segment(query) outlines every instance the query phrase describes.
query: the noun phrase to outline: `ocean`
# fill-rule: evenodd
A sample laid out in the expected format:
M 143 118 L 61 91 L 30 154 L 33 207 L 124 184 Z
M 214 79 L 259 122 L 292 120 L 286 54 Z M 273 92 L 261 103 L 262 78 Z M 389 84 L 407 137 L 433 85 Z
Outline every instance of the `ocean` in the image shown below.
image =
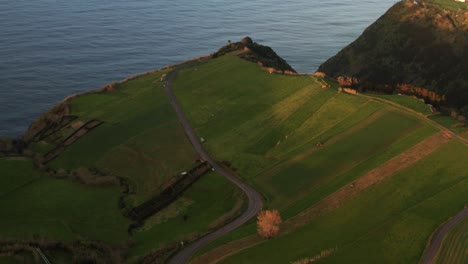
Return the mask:
M 255 41 L 271 47 L 300 73 L 312 73 L 327 59 L 358 37 L 364 29 L 383 14 L 397 0 L 333 0 L 329 1 L 307 0 L 292 0 L 288 1 L 268 0 L 248 1 L 194 0 L 70 0 L 66 1 L 50 0 L 17 0 L 13 1 L 0 1 L 0 136 L 17 137 L 25 131 L 31 122 L 66 96 L 97 88 L 130 75 L 155 69 L 191 58 L 212 53 L 229 41 L 237 41 L 248 35 Z

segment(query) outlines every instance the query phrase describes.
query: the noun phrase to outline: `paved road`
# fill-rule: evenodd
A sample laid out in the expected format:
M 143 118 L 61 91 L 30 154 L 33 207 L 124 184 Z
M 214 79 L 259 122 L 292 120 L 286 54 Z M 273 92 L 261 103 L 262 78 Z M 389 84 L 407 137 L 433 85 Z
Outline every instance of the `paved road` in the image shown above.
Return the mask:
M 445 224 L 440 228 L 438 229 L 431 239 L 430 244 L 426 251 L 425 251 L 420 263 L 423 264 L 432 264 L 436 257 L 444 237 L 446 236 L 449 231 L 458 224 L 465 218 L 468 217 L 468 208 L 465 209 L 452 218 Z
M 179 71 L 184 68 L 189 67 L 189 65 L 182 66 L 167 74 L 165 85 L 165 90 L 170 101 L 187 135 L 193 146 L 203 160 L 207 161 L 216 171 L 243 191 L 246 195 L 249 201 L 247 210 L 241 215 L 233 221 L 213 232 L 186 246 L 170 259 L 168 263 L 173 264 L 178 264 L 187 263 L 194 254 L 204 246 L 225 234 L 239 227 L 257 215 L 262 207 L 262 199 L 260 194 L 226 170 L 212 159 L 204 150 L 198 138 L 190 124 L 181 107 L 178 103 L 171 89 L 171 83 Z

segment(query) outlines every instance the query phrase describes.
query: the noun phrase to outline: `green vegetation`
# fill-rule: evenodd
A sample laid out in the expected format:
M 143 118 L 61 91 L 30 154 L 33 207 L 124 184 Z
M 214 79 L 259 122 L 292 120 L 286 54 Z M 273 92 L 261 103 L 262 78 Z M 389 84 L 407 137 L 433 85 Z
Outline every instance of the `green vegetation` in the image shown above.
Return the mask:
M 466 251 L 468 247 L 468 219 L 465 219 L 452 230 L 445 237 L 435 262 L 439 264 L 448 263 L 458 264 L 467 263 L 468 259 L 468 255 Z
M 428 115 L 432 113 L 429 106 L 423 102 L 415 98 L 410 96 L 400 95 L 380 95 L 372 94 L 371 96 L 385 99 L 395 103 L 399 104 L 415 111 L 421 113 L 425 115 Z
M 95 187 L 85 186 L 63 179 L 55 179 L 45 176 L 34 169 L 30 160 L 22 159 L 1 158 L 0 163 L 1 179 L 0 191 L 1 195 L 0 204 L 0 210 L 4 212 L 0 220 L 0 232 L 2 239 L 32 239 L 37 236 L 55 240 L 71 241 L 79 238 L 104 241 L 115 244 L 122 244 L 129 238 L 126 230 L 128 222 L 117 208 L 117 201 L 121 191 L 119 187 Z
M 177 175 L 193 167 L 198 157 L 186 136 L 165 94 L 161 78 L 168 70 L 140 76 L 113 86 L 113 90 L 90 93 L 72 98 L 67 103 L 71 113 L 77 119 L 57 130 L 49 129 L 52 133 L 32 143 L 31 149 L 44 155 L 88 121 L 96 119 L 105 122 L 70 145 L 46 166 L 56 171 L 55 175 L 65 179 L 55 179 L 40 173 L 33 166 L 31 161 L 0 160 L 0 179 L 2 200 L 0 206 L 11 214 L 2 218 L 0 228 L 1 238 L 32 239 L 39 237 L 73 243 L 78 239 L 86 239 L 123 244 L 135 241 L 129 253 L 134 261 L 151 252 L 168 248 L 182 240 L 189 240 L 212 229 L 237 215 L 242 208 L 244 198 L 237 189 L 222 177 L 216 174 L 205 175 L 172 205 L 145 222 L 142 228 L 136 230 L 133 236 L 128 235 L 129 220 L 124 217 L 125 212 L 156 196 Z M 100 175 L 123 179 L 128 183 L 129 193 L 124 195 L 124 187 L 114 185 L 103 187 L 83 185 L 66 178 L 90 170 Z M 50 112 L 56 114 L 49 119 L 59 120 L 63 105 Z M 68 258 L 58 255 L 58 259 Z
M 429 0 L 429 2 L 439 6 L 445 9 L 451 10 L 452 11 L 456 11 L 460 9 L 466 10 L 467 8 L 468 10 L 468 5 L 465 3 L 460 2 L 453 0 Z
M 279 209 L 284 219 L 291 218 L 330 194 L 411 147 L 439 130 L 427 122 L 398 108 L 363 97 L 337 93 L 336 89 L 322 89 L 320 83 L 313 78 L 303 76 L 295 77 L 271 74 L 260 70 L 256 65 L 250 64 L 233 56 L 225 56 L 194 68 L 180 72 L 174 84 L 174 91 L 200 136 L 206 138 L 206 146 L 215 158 L 231 162 L 241 176 L 263 194 L 266 199 L 265 207 Z M 255 224 L 251 223 L 214 242 L 209 248 L 255 233 Z M 427 106 L 407 101 L 401 101 L 402 105 L 409 106 L 417 111 L 427 111 Z M 283 263 L 294 259 L 280 258 Z M 303 251 L 312 252 L 309 248 L 301 247 Z M 245 260 L 236 258 L 233 262 Z M 421 252 L 411 252 L 416 255 Z
M 1 239 L 33 240 L 39 238 L 61 241 L 87 252 L 87 246 L 119 254 L 136 263 L 149 254 L 162 260 L 177 248 L 181 241 L 188 242 L 225 223 L 237 215 L 245 205 L 243 194 L 216 172 L 205 175 L 169 206 L 149 218 L 137 229 L 129 229 L 130 221 L 123 216 L 133 208 L 155 197 L 179 175 L 194 166 L 199 158 L 187 138 L 164 92 L 162 78 L 166 70 L 140 76 L 125 82 L 109 86 L 107 90 L 76 97 L 50 111 L 48 119 L 52 125 L 41 133 L 41 126 L 49 122 L 38 122 L 28 136 L 32 140 L 33 160 L 22 158 L 0 158 L 0 208 L 9 213 L 0 220 Z M 198 136 L 206 139 L 204 146 L 212 156 L 228 167 L 265 196 L 264 208 L 278 209 L 285 220 L 291 219 L 343 187 L 352 186 L 357 179 L 407 150 L 438 131 L 438 127 L 420 115 L 370 97 L 337 92 L 335 83 L 325 90 L 321 80 L 314 77 L 272 74 L 262 70 L 258 65 L 228 54 L 178 72 L 172 87 Z M 363 262 L 376 263 L 417 262 L 429 236 L 437 226 L 467 203 L 468 169 L 460 159 L 468 154 L 466 146 L 456 140 L 452 140 L 427 157 L 353 197 L 336 209 L 318 216 L 301 228 L 243 251 L 224 260 L 225 263 L 287 263 L 304 258 L 310 258 L 328 250 L 334 253 L 323 262 Z M 68 146 L 56 158 L 45 164 L 41 164 L 41 157 L 92 119 L 104 122 Z M 410 97 L 378 96 L 427 115 L 427 106 Z M 211 247 L 255 233 L 255 223 L 251 223 L 216 241 Z M 109 177 L 122 181 L 110 181 L 104 186 L 80 184 L 78 174 L 94 172 L 93 177 Z M 59 264 L 76 253 L 70 247 L 48 252 Z M 62 121 L 64 113 L 78 117 L 67 123 Z M 89 241 L 103 241 L 92 246 Z
M 194 236 L 205 233 L 209 229 L 213 228 L 235 217 L 238 213 L 237 211 L 243 207 L 243 194 L 230 183 L 225 180 L 221 175 L 214 173 L 209 173 L 197 182 L 182 196 L 174 203 L 169 206 L 159 213 L 147 220 L 145 226 L 135 236 L 136 245 L 131 251 L 131 255 L 141 255 L 156 248 L 160 248 L 172 242 L 178 242 L 190 239 Z
M 438 114 L 440 115 L 436 115 L 430 116 L 430 119 L 451 130 L 458 133 L 466 132 L 468 129 L 466 124 L 462 122 L 460 122 L 450 117 L 442 115 Z
M 127 179 L 130 183 L 133 194 L 128 199 L 129 205 L 138 205 L 160 192 L 163 184 L 169 180 L 172 176 L 190 168 L 197 158 L 196 154 L 185 135 L 163 91 L 162 84 L 159 80 L 163 72 L 140 77 L 134 80 L 118 85 L 117 90 L 113 92 L 91 94 L 78 97 L 70 101 L 71 114 L 79 116 L 81 120 L 97 119 L 105 122 L 104 123 L 66 149 L 59 157 L 51 162 L 52 167 L 58 169 L 75 170 L 81 167 L 96 168 L 105 173 L 114 176 Z
M 192 123 L 197 129 L 198 136 L 207 138 L 206 147 L 217 159 L 229 161 L 239 171 L 239 175 L 248 181 L 265 195 L 267 206 L 283 209 L 284 217 L 291 217 L 320 199 L 395 155 L 405 150 L 436 130 L 427 126 L 413 117 L 366 98 L 337 93 L 335 89 L 321 89 L 321 83 L 308 76 L 294 77 L 267 73 L 254 64 L 245 61 L 233 56 L 225 56 L 209 62 L 196 68 L 180 72 L 174 84 L 174 90 Z M 409 141 L 399 140 L 418 133 L 422 134 Z M 366 163 L 374 157 L 374 162 Z
M 467 203 L 466 190 L 468 186 L 468 169 L 463 163 L 459 162 L 459 158 L 468 154 L 468 149 L 457 141 L 452 141 L 424 159 L 354 198 L 332 212 L 314 219 L 311 223 L 295 232 L 253 247 L 226 259 L 221 263 L 287 263 L 305 258 L 311 258 L 323 251 L 329 249 L 338 249 L 335 253 L 320 261 L 324 263 L 341 263 L 345 262 L 368 263 L 417 263 L 431 233 L 439 224 L 458 212 Z

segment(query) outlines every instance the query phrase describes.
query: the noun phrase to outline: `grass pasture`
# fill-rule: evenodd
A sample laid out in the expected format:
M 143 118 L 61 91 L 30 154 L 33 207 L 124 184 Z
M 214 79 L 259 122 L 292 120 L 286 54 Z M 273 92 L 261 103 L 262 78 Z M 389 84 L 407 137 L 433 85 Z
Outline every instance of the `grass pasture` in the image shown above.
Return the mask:
M 106 174 L 126 179 L 130 186 L 130 194 L 125 197 L 126 209 L 139 205 L 158 194 L 162 188 L 173 176 L 191 168 L 199 157 L 188 140 L 171 106 L 163 89 L 163 83 L 159 79 L 168 70 L 141 76 L 119 85 L 111 92 L 92 93 L 76 97 L 70 100 L 71 115 L 76 115 L 81 122 L 96 119 L 105 122 L 72 144 L 55 159 L 48 164 L 52 169 L 71 171 L 84 167 L 95 169 Z M 129 251 L 133 259 L 138 259 L 151 251 L 161 249 L 172 243 L 189 239 L 193 236 L 203 233 L 235 215 L 242 209 L 243 197 L 239 191 L 218 174 L 210 174 L 204 176 L 172 205 L 146 221 L 144 226 L 131 237 L 127 234 L 128 220 L 121 226 L 109 225 L 109 229 L 113 229 L 116 235 L 123 234 L 137 243 Z M 96 233 L 107 232 L 101 226 L 99 214 L 89 210 L 82 212 L 82 217 L 76 217 L 77 221 L 87 216 L 91 218 L 88 222 L 83 220 L 83 226 Z M 117 205 L 123 188 L 115 185 L 112 190 L 119 190 L 118 195 L 97 198 L 100 202 L 115 206 L 116 216 L 106 216 L 110 219 L 121 219 L 125 210 L 118 210 Z M 61 222 L 51 222 L 50 226 L 55 226 L 55 234 L 62 234 L 61 239 L 71 239 L 78 228 Z M 36 220 L 35 224 L 24 224 L 30 227 L 29 233 L 45 224 Z M 66 184 L 67 180 L 63 180 L 54 184 Z M 88 206 L 97 210 L 100 206 Z M 72 213 L 63 212 L 73 217 Z M 40 181 L 49 180 L 45 178 Z
M 284 219 L 292 217 L 344 186 L 413 146 L 440 129 L 412 113 L 407 113 L 404 109 L 365 97 L 339 93 L 334 89 L 322 89 L 320 83 L 313 78 L 305 76 L 297 77 L 276 75 L 261 71 L 257 66 L 232 56 L 225 56 L 194 68 L 181 71 L 175 80 L 174 91 L 199 135 L 207 140 L 205 145 L 215 158 L 231 162 L 241 176 L 265 196 L 265 207 L 279 209 Z M 305 252 L 317 254 L 335 246 L 327 243 L 333 241 L 340 247 L 357 238 L 357 233 L 347 231 L 345 227 L 340 227 L 341 233 L 354 233 L 343 241 L 338 241 L 339 233 L 326 224 L 354 217 L 353 223 L 362 227 L 361 232 L 372 232 L 359 223 L 360 217 L 350 208 L 345 214 L 328 218 L 320 225 L 333 234 L 332 238 L 317 239 L 318 246 L 311 248 L 299 244 L 310 245 L 306 237 L 314 237 L 322 232 L 320 228 L 315 228 L 295 242 L 289 240 L 281 244 L 275 244 L 273 240 L 228 258 L 227 263 L 257 263 L 261 262 L 288 263 L 302 257 L 306 257 Z M 361 207 L 362 213 L 368 215 L 378 207 L 377 200 L 395 209 L 388 213 L 378 212 L 384 215 L 368 221 L 370 225 L 376 228 L 408 208 L 408 203 L 415 207 L 420 200 L 418 195 L 427 195 L 416 184 L 421 175 L 414 175 L 415 170 L 433 179 L 443 170 L 451 171 L 451 165 L 461 171 L 460 162 L 449 155 L 446 166 L 438 163 L 441 167 L 430 169 L 426 172 L 414 165 L 405 170 L 415 190 L 405 188 L 405 193 L 397 194 L 400 203 L 392 207 L 391 200 L 366 198 L 366 202 L 375 202 L 367 208 Z M 442 218 L 431 218 L 421 228 L 422 235 L 416 236 L 417 246 L 408 248 L 404 253 L 410 260 L 419 256 L 426 235 Z M 255 224 L 249 224 L 214 242 L 209 248 L 213 248 L 228 242 L 255 233 Z M 411 98 L 404 98 L 396 102 L 424 114 L 431 110 L 425 105 Z M 405 176 L 395 176 L 401 181 L 393 183 L 392 188 L 400 188 L 407 180 Z M 277 256 L 295 247 L 304 254 Z M 407 229 L 412 225 L 400 214 L 398 224 Z M 402 238 L 402 245 L 392 241 L 390 246 L 402 251 L 401 246 L 409 241 Z M 466 150 L 454 143 L 449 144 L 461 154 Z M 253 256 L 262 256 L 268 252 L 278 252 L 263 260 Z M 387 181 L 380 184 L 387 194 L 391 191 Z M 432 208 L 438 204 L 429 198 L 424 205 Z M 460 196 L 461 187 L 457 187 L 456 197 L 446 193 L 449 200 Z M 403 198 L 414 195 L 416 200 L 406 203 Z M 435 184 L 432 188 L 443 191 L 445 187 Z M 449 151 L 446 146 L 444 151 L 437 152 L 440 157 Z M 451 215 L 442 209 L 442 216 Z M 362 250 L 360 255 L 346 256 L 355 257 L 364 256 Z M 387 259 L 395 260 L 396 253 Z M 463 177 L 463 174 L 457 174 L 452 177 Z M 386 228 L 397 228 L 387 224 Z M 374 254 L 373 262 L 379 258 Z M 432 163 L 424 163 L 423 167 Z M 315 221 L 306 227 L 314 225 Z
M 119 85 L 116 91 L 103 93 L 90 94 L 72 99 L 70 103 L 71 114 L 79 116 L 81 120 L 99 119 L 105 122 L 70 146 L 56 159 L 49 164 L 54 168 L 72 170 L 82 167 L 96 168 L 107 174 L 127 179 L 131 186 L 134 194 L 130 196 L 127 202 L 131 205 L 138 205 L 160 192 L 160 187 L 174 175 L 190 168 L 198 157 L 184 133 L 166 97 L 159 79 L 164 72 L 160 72 L 140 77 Z
M 198 136 L 207 138 L 206 147 L 218 160 L 228 160 L 239 170 L 239 174 L 265 195 L 267 202 L 266 206 L 283 209 L 287 217 L 293 216 L 309 206 L 315 201 L 338 188 L 395 155 L 405 150 L 432 133 L 437 131 L 418 119 L 387 105 L 362 97 L 339 93 L 334 89 L 322 89 L 319 81 L 309 76 L 296 77 L 272 74 L 261 70 L 258 66 L 233 56 L 225 56 L 194 68 L 181 71 L 175 80 L 174 89 L 176 96 L 188 113 L 188 117 L 197 129 Z M 372 165 L 365 164 L 369 159 L 373 161 Z M 316 198 L 310 199 L 310 192 Z M 323 146 L 317 147 L 317 142 Z
M 468 186 L 468 168 L 459 162 L 459 157 L 468 155 L 467 147 L 453 140 L 422 160 L 376 186 L 364 192 L 331 213 L 318 217 L 306 226 L 290 234 L 266 242 L 243 251 L 224 260 L 220 263 L 288 263 L 305 258 L 311 258 L 324 250 L 337 248 L 336 252 L 330 256 L 320 261 L 324 263 L 417 263 L 431 234 L 439 224 L 459 211 L 467 203 L 466 190 Z
M 130 255 L 140 255 L 153 249 L 160 248 L 171 242 L 180 242 L 198 234 L 202 234 L 227 220 L 232 218 L 237 215 L 239 210 L 243 208 L 243 194 L 230 183 L 217 173 L 209 173 L 203 177 L 197 182 L 174 203 L 169 206 L 159 213 L 147 220 L 145 225 L 135 236 L 136 245 L 131 251 Z
M 1 158 L 0 163 L 1 178 L 2 182 L 17 183 L 14 189 L 7 185 L 1 185 L 0 211 L 4 212 L 0 220 L 0 233 L 2 239 L 32 239 L 36 236 L 66 241 L 70 241 L 79 238 L 105 241 L 109 243 L 117 244 L 124 243 L 128 238 L 126 228 L 129 222 L 122 215 L 116 203 L 121 192 L 120 187 L 93 187 L 85 186 L 63 179 L 55 179 L 42 175 L 34 169 L 30 160 L 20 160 Z M 12 172 L 11 167 L 21 168 L 21 174 L 16 172 L 3 174 L 7 171 Z M 17 176 L 28 175 L 27 182 Z
M 313 193 L 316 195 L 322 191 L 323 187 L 335 181 L 341 182 L 339 178 L 347 175 L 349 171 L 372 158 L 382 153 L 401 138 L 407 136 L 420 128 L 423 125 L 415 120 L 394 112 L 386 112 L 366 125 L 359 124 L 357 128 L 351 128 L 349 134 L 329 145 L 325 144 L 309 155 L 305 156 L 299 155 L 299 158 L 293 158 L 294 162 L 285 168 L 282 168 L 278 171 L 274 168 L 256 178 L 258 185 L 268 187 L 268 196 L 272 198 L 271 207 L 291 210 L 291 203 L 298 202 L 299 197 L 306 197 Z M 326 195 L 330 190 L 325 188 L 326 192 L 321 195 Z M 387 131 L 383 136 L 379 131 Z
M 447 234 L 442 243 L 441 248 L 436 258 L 435 263 L 439 264 L 448 263 L 457 264 L 468 263 L 468 219 L 465 219 L 460 223 L 452 230 Z

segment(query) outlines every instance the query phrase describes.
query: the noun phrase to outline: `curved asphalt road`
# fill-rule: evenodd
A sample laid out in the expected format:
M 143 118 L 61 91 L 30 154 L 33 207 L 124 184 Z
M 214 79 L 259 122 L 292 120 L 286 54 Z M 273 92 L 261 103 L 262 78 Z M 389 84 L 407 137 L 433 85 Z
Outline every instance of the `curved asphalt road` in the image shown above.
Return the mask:
M 430 244 L 427 250 L 425 251 L 420 263 L 423 264 L 429 264 L 433 263 L 436 257 L 444 237 L 448 232 L 452 230 L 452 228 L 461 222 L 464 218 L 468 217 L 468 208 L 466 208 L 452 218 L 445 224 L 440 228 L 438 229 L 431 239 Z
M 193 146 L 203 160 L 207 161 L 215 170 L 243 191 L 247 196 L 249 201 L 247 210 L 241 215 L 233 221 L 213 232 L 186 246 L 171 258 L 168 263 L 173 264 L 180 264 L 187 263 L 193 254 L 209 243 L 222 236 L 239 227 L 257 215 L 262 207 L 262 200 L 261 195 L 215 162 L 203 149 L 202 145 L 199 140 L 190 124 L 181 107 L 178 103 L 171 89 L 171 83 L 179 71 L 184 68 L 190 66 L 186 65 L 178 68 L 175 70 L 167 74 L 165 85 L 165 90 L 172 105 L 177 114 L 179 120 L 183 126 L 186 133 Z

